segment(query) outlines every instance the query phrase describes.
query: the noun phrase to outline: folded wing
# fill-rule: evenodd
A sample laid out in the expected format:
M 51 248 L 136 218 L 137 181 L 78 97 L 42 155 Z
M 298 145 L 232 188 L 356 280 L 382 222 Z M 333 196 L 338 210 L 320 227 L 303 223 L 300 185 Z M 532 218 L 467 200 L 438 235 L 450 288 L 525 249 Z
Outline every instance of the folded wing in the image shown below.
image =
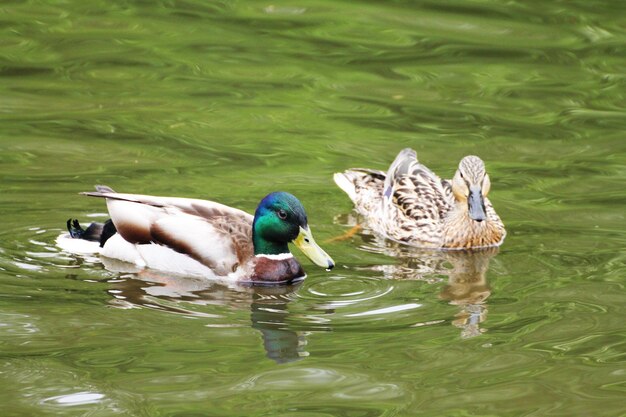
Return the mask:
M 422 241 L 437 245 L 441 238 L 441 221 L 452 206 L 453 198 L 448 181 L 443 180 L 418 161 L 415 151 L 408 148 L 399 153 L 387 172 L 384 186 L 383 215 L 387 222 L 387 228 L 390 232 L 391 237 L 403 241 L 409 241 L 418 235 Z
M 212 269 L 219 275 L 225 275 L 236 270 L 247 259 L 253 255 L 253 249 L 251 236 L 253 216 L 243 211 L 217 203 L 205 200 L 117 193 L 105 186 L 97 186 L 97 192 L 82 193 L 91 196 L 105 198 L 110 216 L 120 235 L 127 241 L 134 244 L 145 244 L 156 243 L 168 247 L 177 252 L 185 254 Z

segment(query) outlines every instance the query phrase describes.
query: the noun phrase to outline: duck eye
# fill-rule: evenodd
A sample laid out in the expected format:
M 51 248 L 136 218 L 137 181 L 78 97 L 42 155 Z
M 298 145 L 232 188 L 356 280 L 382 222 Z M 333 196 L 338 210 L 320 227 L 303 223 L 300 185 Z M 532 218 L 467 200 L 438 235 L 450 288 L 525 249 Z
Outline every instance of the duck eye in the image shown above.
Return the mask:
M 287 214 L 285 210 L 281 209 L 280 208 L 277 212 L 278 217 L 283 220 L 285 220 L 287 218 Z

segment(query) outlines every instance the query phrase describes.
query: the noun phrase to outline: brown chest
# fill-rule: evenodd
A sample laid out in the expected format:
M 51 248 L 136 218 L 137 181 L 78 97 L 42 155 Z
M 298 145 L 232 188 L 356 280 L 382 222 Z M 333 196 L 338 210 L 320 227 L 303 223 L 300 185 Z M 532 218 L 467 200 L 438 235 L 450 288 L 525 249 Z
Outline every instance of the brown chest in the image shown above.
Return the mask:
M 250 279 L 252 283 L 257 284 L 265 285 L 278 284 L 287 284 L 305 277 L 306 276 L 301 266 L 294 257 L 290 257 L 282 259 L 278 259 L 270 257 L 258 256 L 254 258 L 253 273 Z
M 505 233 L 501 223 L 497 220 L 491 219 L 481 222 L 477 222 L 464 215 L 448 220 L 444 225 L 443 243 L 441 247 L 448 248 L 476 248 L 493 246 L 498 245 L 502 242 Z

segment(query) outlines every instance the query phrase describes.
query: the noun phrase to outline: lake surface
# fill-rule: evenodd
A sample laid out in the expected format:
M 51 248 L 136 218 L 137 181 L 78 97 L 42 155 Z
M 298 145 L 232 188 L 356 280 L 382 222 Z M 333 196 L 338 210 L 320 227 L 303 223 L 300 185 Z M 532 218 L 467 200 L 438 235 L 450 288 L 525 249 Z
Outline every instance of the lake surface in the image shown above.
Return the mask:
M 206 2 L 189 0 L 156 2 L 3 2 L 0 6 L 0 208 L 0 403 L 3 416 L 626 416 L 625 248 L 626 158 L 626 3 L 615 1 L 514 1 L 336 2 L 313 0 L 294 2 Z M 241 288 L 153 273 L 115 273 L 95 258 L 69 255 L 53 244 L 70 216 L 86 222 L 105 218 L 104 202 L 76 194 L 105 183 L 118 191 L 211 199 L 250 211 L 271 190 L 296 193 L 307 209 L 314 236 L 339 264 L 331 273 L 318 269 L 297 252 L 309 276 L 300 286 L 284 288 Z M 349 239 L 325 243 L 359 222 L 346 195 L 333 184 L 332 173 L 353 167 L 385 169 L 402 147 L 416 148 L 421 161 L 443 177 L 451 177 L 462 156 L 475 153 L 485 161 L 492 181 L 491 199 L 509 233 L 500 251 L 454 254 L 411 250 L 383 241 L 365 229 Z

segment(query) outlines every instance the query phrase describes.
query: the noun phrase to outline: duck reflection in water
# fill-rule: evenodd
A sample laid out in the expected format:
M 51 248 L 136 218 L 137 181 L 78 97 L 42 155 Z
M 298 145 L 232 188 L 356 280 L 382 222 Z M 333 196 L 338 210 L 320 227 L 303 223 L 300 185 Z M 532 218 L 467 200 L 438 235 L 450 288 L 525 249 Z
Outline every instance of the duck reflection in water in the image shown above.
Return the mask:
M 439 298 L 459 307 L 452 324 L 461 329 L 461 338 L 471 338 L 481 334 L 486 330 L 479 326 L 486 320 L 488 311 L 487 300 L 491 292 L 486 276 L 491 260 L 498 252 L 498 247 L 468 250 L 444 250 L 422 249 L 400 244 L 380 237 L 369 229 L 358 226 L 360 217 L 351 214 L 336 217 L 336 223 L 351 226 L 356 233 L 349 233 L 350 237 L 357 235 L 364 241 L 359 248 L 368 252 L 380 253 L 395 258 L 396 264 L 375 265 L 367 269 L 381 271 L 386 279 L 410 279 L 424 281 L 435 284 L 442 281 L 442 277 L 447 277 L 447 282 L 439 294 Z
M 130 274 L 122 274 L 121 279 L 112 282 L 113 287 L 109 291 L 114 298 L 113 303 L 121 307 L 143 306 L 179 314 L 192 315 L 197 317 L 216 318 L 211 314 L 202 312 L 202 308 L 195 307 L 206 305 L 223 305 L 235 309 L 239 309 L 249 304 L 252 327 L 261 333 L 266 356 L 278 363 L 285 363 L 299 360 L 307 356 L 305 332 L 290 330 L 288 322 L 289 313 L 288 306 L 300 284 L 293 285 L 260 287 L 254 286 L 229 285 L 201 278 L 175 276 L 157 271 L 146 270 L 138 271 L 128 271 L 129 264 L 102 258 L 105 268 L 111 271 L 122 272 L 134 272 Z
M 484 330 L 478 326 L 485 321 L 487 314 L 487 306 L 486 301 L 491 292 L 487 282 L 486 275 L 491 258 L 497 254 L 498 248 L 489 248 L 480 250 L 445 252 L 446 260 L 452 265 L 452 269 L 448 271 L 448 282 L 439 295 L 441 299 L 448 300 L 450 304 L 456 305 L 460 307 L 453 324 L 461 329 L 461 338 L 470 338 L 481 334 Z

